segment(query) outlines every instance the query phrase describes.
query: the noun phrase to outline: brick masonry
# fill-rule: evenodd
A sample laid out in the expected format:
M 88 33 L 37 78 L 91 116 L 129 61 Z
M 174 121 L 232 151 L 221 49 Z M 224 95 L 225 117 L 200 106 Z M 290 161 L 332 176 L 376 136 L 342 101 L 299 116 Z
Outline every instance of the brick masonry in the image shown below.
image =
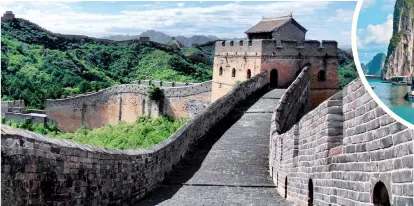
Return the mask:
M 301 72 L 298 76 L 288 88 L 277 105 L 274 119 L 274 123 L 275 129 L 278 133 L 282 133 L 289 130 L 291 127 L 299 121 L 301 117 L 311 110 L 310 91 L 309 70 L 310 66 L 306 66 Z
M 269 71 L 269 80 L 275 81 L 276 86 L 280 88 L 287 88 L 295 79 L 305 65 L 310 65 L 309 72 L 309 76 L 311 84 L 312 109 L 328 98 L 338 92 L 338 65 L 337 42 L 333 41 L 326 41 L 306 40 L 302 41 L 273 39 L 252 39 L 254 40 L 232 41 L 217 41 L 215 47 L 215 56 L 213 66 L 213 84 L 212 99 L 213 101 L 223 95 L 233 87 L 236 82 L 248 79 L 247 74 L 249 70 L 253 76 L 265 70 Z M 323 70 L 326 74 L 326 80 L 322 81 L 318 80 L 318 73 Z M 276 70 L 277 76 L 272 78 L 272 70 Z M 232 72 L 234 68 L 237 74 L 233 77 Z M 223 70 L 220 76 L 220 68 Z
M 278 114 L 274 114 L 272 121 L 271 129 L 269 162 L 271 175 L 279 193 L 283 196 L 287 195 L 287 200 L 297 205 L 308 205 L 310 191 L 308 188 L 310 179 L 313 184 L 313 205 L 372 205 L 374 197 L 374 186 L 381 181 L 386 187 L 390 201 L 392 205 L 413 205 L 413 141 L 414 131 L 407 128 L 392 118 L 379 107 L 366 90 L 359 79 L 349 84 L 343 91 L 336 94 L 301 118 L 299 122 L 286 132 L 278 133 L 274 120 Z
M 12 101 L 1 101 L 1 116 L 5 116 L 6 111 L 7 112 L 11 112 L 16 109 L 19 108 L 24 109 L 25 105 L 23 100 L 16 100 Z
M 163 87 L 165 98 L 161 101 L 157 102 L 149 99 L 147 95 L 147 86 L 138 84 L 127 84 L 114 86 L 94 93 L 84 94 L 64 99 L 52 100 L 47 100 L 46 105 L 46 109 L 48 118 L 54 121 L 61 130 L 69 132 L 74 132 L 83 125 L 89 128 L 98 128 L 110 124 L 118 124 L 119 121 L 134 122 L 138 116 L 146 115 L 153 116 L 157 116 L 161 114 L 173 117 L 193 117 L 208 106 L 211 102 L 211 81 L 187 86 L 167 87 Z
M 267 73 L 263 72 L 247 81 L 243 82 L 193 118 L 166 140 L 148 149 L 130 150 L 112 150 L 78 144 L 67 140 L 50 138 L 31 132 L 5 126 L 1 128 L 2 200 L 3 205 L 33 205 L 37 204 L 54 205 L 127 205 L 138 201 L 155 188 L 188 151 L 190 146 L 197 142 L 201 138 L 217 123 L 231 112 L 237 104 L 268 84 Z M 171 90 L 171 94 L 179 95 Z

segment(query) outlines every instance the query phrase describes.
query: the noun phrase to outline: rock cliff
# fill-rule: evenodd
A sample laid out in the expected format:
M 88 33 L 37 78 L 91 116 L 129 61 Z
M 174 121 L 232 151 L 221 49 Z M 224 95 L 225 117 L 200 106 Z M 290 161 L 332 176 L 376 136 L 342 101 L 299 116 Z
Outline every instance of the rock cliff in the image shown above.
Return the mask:
M 391 39 L 389 44 L 386 62 L 383 70 L 382 75 L 383 79 L 389 79 L 393 76 L 414 76 L 414 71 L 412 62 L 414 38 L 413 38 L 414 2 L 413 0 L 397 0 L 395 6 L 394 14 L 393 31 L 393 35 Z
M 367 69 L 367 70 L 366 74 L 371 75 L 381 75 L 381 71 L 384 65 L 385 60 L 386 56 L 384 53 L 378 53 L 378 54 L 374 56 L 372 60 L 366 65 Z

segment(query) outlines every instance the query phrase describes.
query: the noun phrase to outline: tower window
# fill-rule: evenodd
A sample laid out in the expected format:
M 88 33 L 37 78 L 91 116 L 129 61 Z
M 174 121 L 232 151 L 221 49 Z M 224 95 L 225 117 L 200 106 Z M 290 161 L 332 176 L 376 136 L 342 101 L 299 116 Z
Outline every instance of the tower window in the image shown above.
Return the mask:
M 234 67 L 232 70 L 232 77 L 235 77 L 236 75 L 236 71 Z
M 240 40 L 239 45 L 242 46 L 243 46 L 243 40 Z
M 222 41 L 222 47 L 225 47 L 225 41 Z
M 222 76 L 223 72 L 223 68 L 221 66 L 219 69 L 219 75 Z
M 231 47 L 234 46 L 234 42 L 232 41 L 230 41 L 230 45 Z
M 250 79 L 251 77 L 251 70 L 249 68 L 247 71 L 247 79 Z
M 326 81 L 326 72 L 324 70 L 320 70 L 318 73 L 318 81 Z
M 249 40 L 248 42 L 248 46 L 252 46 L 252 40 Z

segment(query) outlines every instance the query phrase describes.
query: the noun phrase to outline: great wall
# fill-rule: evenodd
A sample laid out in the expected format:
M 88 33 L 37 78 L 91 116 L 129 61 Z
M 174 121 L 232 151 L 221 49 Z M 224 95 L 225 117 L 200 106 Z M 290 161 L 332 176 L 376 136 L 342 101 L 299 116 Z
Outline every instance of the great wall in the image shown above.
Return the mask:
M 2 126 L 2 202 L 6 205 L 46 204 L 51 205 L 275 205 L 405 205 L 413 205 L 413 141 L 414 131 L 397 122 L 380 108 L 367 92 L 359 79 L 353 81 L 340 92 L 337 87 L 338 80 L 336 42 L 260 40 L 254 40 L 242 42 L 236 50 L 233 41 L 217 41 L 212 81 L 183 87 L 164 87 L 166 102 L 154 105 L 148 101 L 145 85 L 133 84 L 119 85 L 94 93 L 58 100 L 50 100 L 47 104 L 48 115 L 65 127 L 86 125 L 90 127 L 96 127 L 120 121 L 130 121 L 142 114 L 166 114 L 176 116 L 193 114 L 193 118 L 166 140 L 148 149 L 124 150 L 114 150 L 79 144 L 64 139 L 54 139 L 28 131 Z M 186 106 L 194 99 L 202 102 L 195 104 L 193 111 Z M 255 34 L 262 38 L 265 34 Z M 302 38 L 300 33 L 295 37 Z M 298 24 L 289 20 L 294 25 Z
M 48 100 L 46 103 L 46 111 L 48 118 L 53 120 L 61 130 L 70 132 L 74 132 L 83 125 L 89 128 L 98 128 L 110 124 L 114 125 L 121 121 L 128 122 L 134 122 L 138 116 L 148 115 L 150 116 L 167 115 L 173 117 L 193 117 L 198 113 L 206 108 L 210 104 L 211 90 L 211 81 L 203 83 L 179 87 L 162 87 L 164 98 L 158 101 L 150 99 L 147 94 L 148 86 L 137 84 L 127 84 L 114 86 L 95 93 L 62 99 L 54 100 Z

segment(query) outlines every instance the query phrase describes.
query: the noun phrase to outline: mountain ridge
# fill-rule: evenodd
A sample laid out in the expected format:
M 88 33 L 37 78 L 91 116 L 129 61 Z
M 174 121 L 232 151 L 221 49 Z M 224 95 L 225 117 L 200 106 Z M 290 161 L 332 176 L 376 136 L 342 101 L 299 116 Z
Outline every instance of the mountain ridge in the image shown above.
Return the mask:
M 203 44 L 212 41 L 218 40 L 219 38 L 215 36 L 209 35 L 208 36 L 202 35 L 193 35 L 189 37 L 181 36 L 183 35 L 175 36 L 171 36 L 159 31 L 151 30 L 147 30 L 138 35 L 112 35 L 103 37 L 101 38 L 117 41 L 129 40 L 138 39 L 141 37 L 150 37 L 150 40 L 153 41 L 164 44 L 167 44 L 170 40 L 171 42 L 172 37 L 175 37 L 175 40 L 179 41 L 179 42 L 188 47 L 192 46 L 194 44 Z

